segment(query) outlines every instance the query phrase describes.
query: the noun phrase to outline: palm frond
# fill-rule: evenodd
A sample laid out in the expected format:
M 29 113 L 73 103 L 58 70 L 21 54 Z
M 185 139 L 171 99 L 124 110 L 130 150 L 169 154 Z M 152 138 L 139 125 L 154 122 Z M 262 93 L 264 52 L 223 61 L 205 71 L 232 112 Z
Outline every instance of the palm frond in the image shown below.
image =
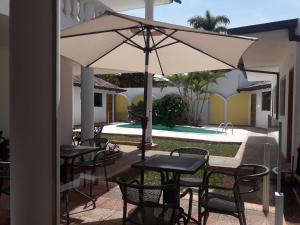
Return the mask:
M 219 33 L 225 33 L 226 34 L 228 30 L 225 26 L 220 26 L 216 27 L 213 31 Z
M 230 24 L 230 19 L 225 15 L 219 15 L 221 16 L 216 16 L 215 19 L 217 23 L 217 24 L 221 24 L 228 25 Z

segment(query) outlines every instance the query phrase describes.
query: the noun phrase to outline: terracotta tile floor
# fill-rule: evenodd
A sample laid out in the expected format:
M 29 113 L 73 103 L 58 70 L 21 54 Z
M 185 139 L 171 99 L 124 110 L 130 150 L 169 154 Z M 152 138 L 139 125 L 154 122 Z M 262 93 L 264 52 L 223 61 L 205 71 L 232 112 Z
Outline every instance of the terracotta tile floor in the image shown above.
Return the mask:
M 94 186 L 96 201 L 96 208 L 92 210 L 92 207 L 84 208 L 86 202 L 80 197 L 75 193 L 71 194 L 72 203 L 71 208 L 71 224 L 98 225 L 118 225 L 122 224 L 122 201 L 120 192 L 118 186 L 110 182 L 110 191 L 105 193 L 105 187 L 101 184 Z M 248 225 L 269 225 L 274 224 L 274 207 L 270 207 L 270 211 L 266 216 L 262 211 L 262 207 L 261 205 L 246 203 L 246 217 Z M 238 219 L 230 216 L 215 214 L 211 213 L 208 219 L 208 225 L 239 225 Z M 195 200 L 193 203 L 193 216 L 197 219 L 197 203 Z M 181 202 L 183 208 L 187 205 L 187 200 L 183 199 Z M 65 224 L 65 218 L 63 215 L 61 222 L 61 224 Z M 134 207 L 129 207 L 129 210 L 133 208 Z

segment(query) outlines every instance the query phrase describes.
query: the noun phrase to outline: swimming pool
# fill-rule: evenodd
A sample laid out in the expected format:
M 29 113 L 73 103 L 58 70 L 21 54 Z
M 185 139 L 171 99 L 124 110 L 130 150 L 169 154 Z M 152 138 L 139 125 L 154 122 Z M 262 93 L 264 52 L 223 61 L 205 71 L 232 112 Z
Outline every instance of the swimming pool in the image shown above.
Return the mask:
M 169 127 L 159 124 L 154 124 L 153 126 L 152 124 L 152 129 L 156 130 L 160 130 L 178 132 L 188 132 L 192 133 L 211 134 L 221 134 L 224 132 L 219 131 L 202 128 L 194 127 L 189 126 L 177 125 L 174 127 L 173 128 Z M 141 125 L 139 124 L 119 124 L 121 125 L 117 125 L 117 127 L 128 128 L 141 128 Z

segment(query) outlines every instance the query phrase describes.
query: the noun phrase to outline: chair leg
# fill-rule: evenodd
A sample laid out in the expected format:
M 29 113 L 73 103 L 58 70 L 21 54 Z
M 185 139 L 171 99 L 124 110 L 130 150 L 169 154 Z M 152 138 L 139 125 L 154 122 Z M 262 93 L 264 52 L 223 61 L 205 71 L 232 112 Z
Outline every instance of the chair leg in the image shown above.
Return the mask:
M 198 224 L 201 225 L 201 216 L 202 218 L 201 213 L 201 201 L 202 189 L 200 186 L 198 189 Z
M 209 212 L 205 210 L 204 214 L 204 218 L 203 225 L 206 225 L 207 223 L 208 218 L 209 214 Z
M 109 191 L 109 187 L 107 173 L 107 172 L 105 164 L 103 167 L 104 171 L 104 175 L 106 184 L 107 191 Z
M 66 210 L 66 215 L 67 225 L 71 224 L 70 223 L 70 219 L 69 208 L 69 191 L 67 190 L 63 195 L 65 196 L 66 206 L 65 204 Z
M 243 221 L 244 225 L 247 225 L 245 214 L 245 212 L 242 212 Z
M 245 223 L 243 222 L 245 222 L 243 213 L 241 212 L 239 212 L 238 215 L 238 217 L 240 225 L 245 225 Z
M 90 197 L 92 197 L 93 181 L 93 177 L 95 172 L 93 168 L 91 171 L 90 184 Z
M 124 200 L 123 210 L 123 214 L 122 225 L 126 225 L 126 221 L 127 211 L 127 204 Z
M 86 171 L 85 167 L 83 171 L 84 175 L 84 189 L 86 186 Z

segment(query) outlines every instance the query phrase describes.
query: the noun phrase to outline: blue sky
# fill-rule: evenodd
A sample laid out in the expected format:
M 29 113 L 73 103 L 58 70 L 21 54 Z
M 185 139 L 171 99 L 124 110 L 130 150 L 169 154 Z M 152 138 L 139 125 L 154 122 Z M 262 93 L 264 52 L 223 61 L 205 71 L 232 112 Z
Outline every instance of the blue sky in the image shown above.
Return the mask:
M 182 25 L 188 26 L 186 21 L 191 17 L 197 15 L 203 15 L 206 9 L 210 10 L 213 15 L 227 15 L 231 21 L 230 27 L 236 27 L 270 22 L 289 19 L 300 18 L 300 0 L 182 0 L 182 4 L 174 3 L 170 5 L 156 6 L 154 14 L 155 20 Z M 134 16 L 144 17 L 144 10 L 132 10 L 125 13 Z

